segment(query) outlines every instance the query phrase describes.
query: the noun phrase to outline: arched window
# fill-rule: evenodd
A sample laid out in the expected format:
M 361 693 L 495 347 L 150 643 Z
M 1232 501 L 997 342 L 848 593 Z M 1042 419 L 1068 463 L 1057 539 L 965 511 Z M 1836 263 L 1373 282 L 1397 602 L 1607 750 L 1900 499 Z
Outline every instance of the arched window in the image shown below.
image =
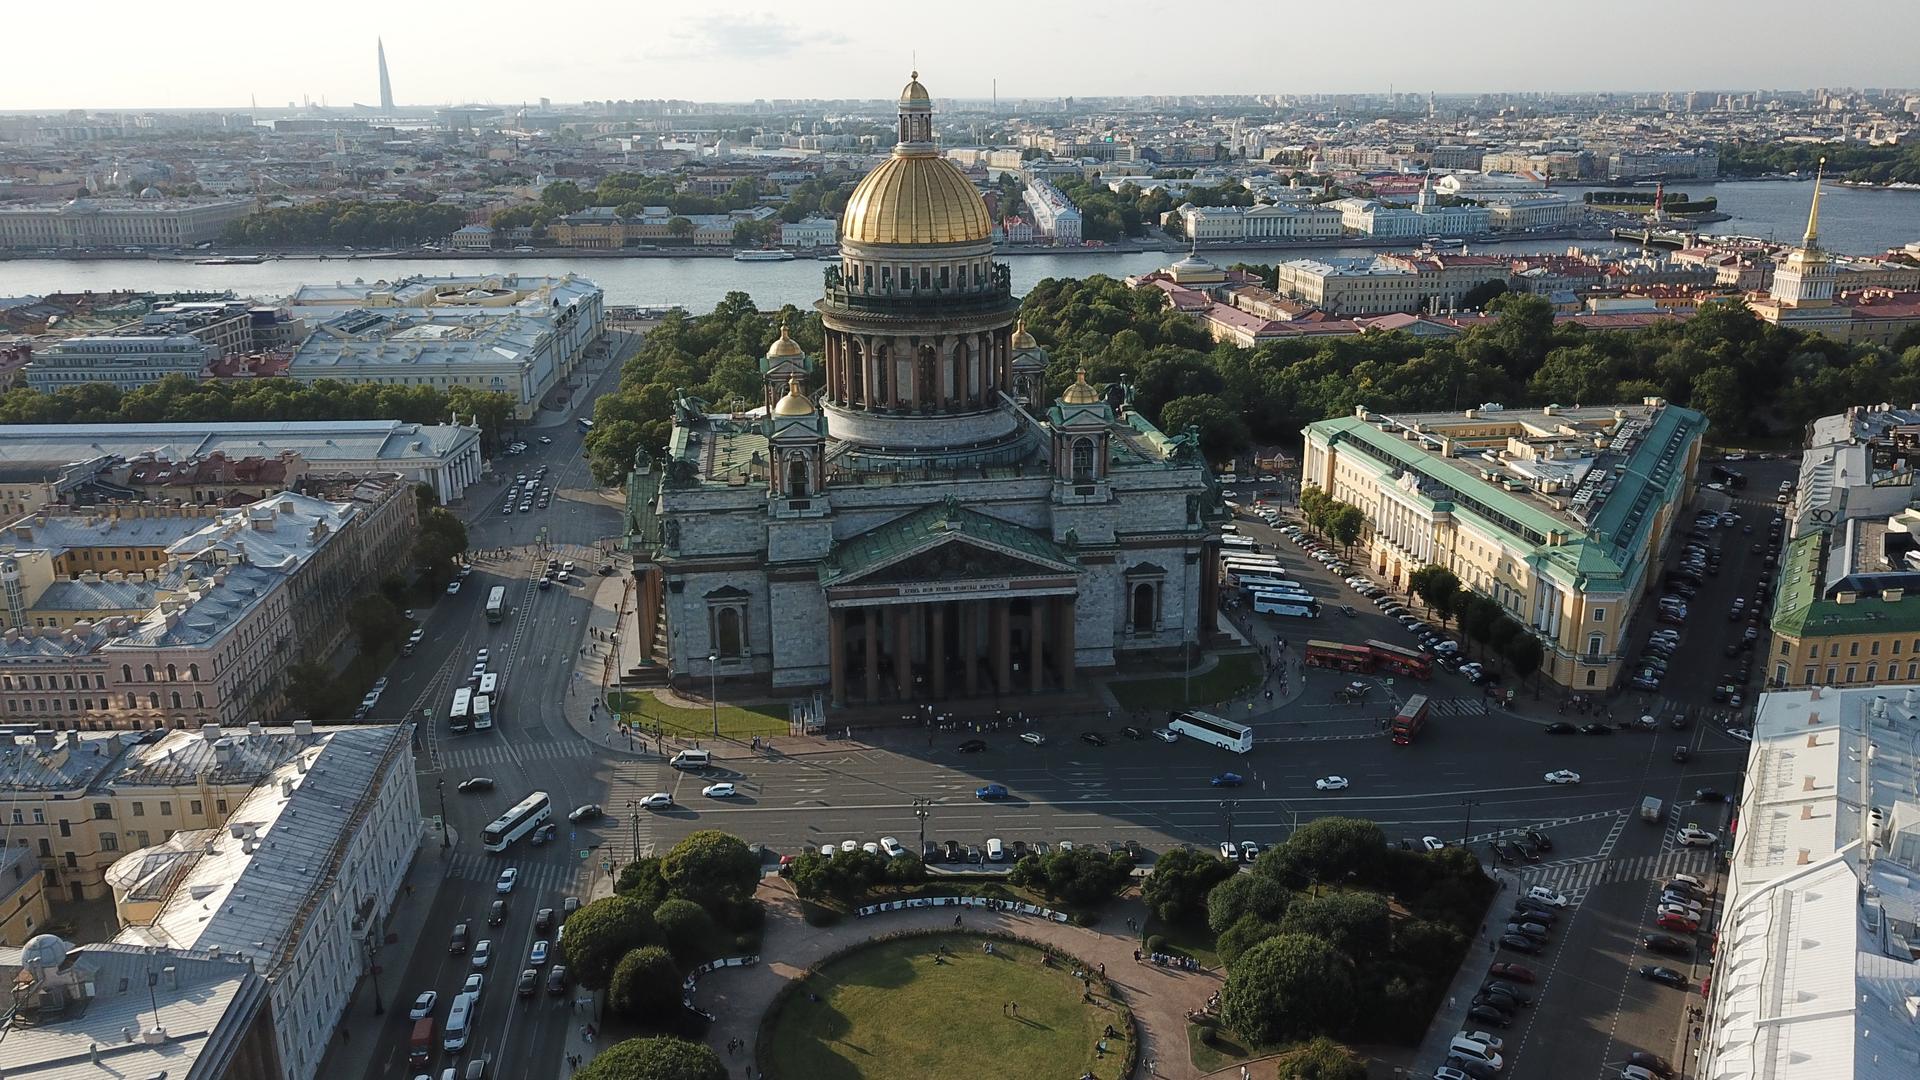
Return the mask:
M 204 698 L 203 692 L 195 691 L 193 695 L 195 708 L 200 709 L 205 709 Z
M 175 664 L 168 664 L 166 668 L 167 676 L 167 681 L 172 682 L 177 681 L 177 669 Z
M 1586 673 L 1586 685 L 1590 687 L 1596 685 L 1597 670 L 1589 669 Z
M 160 700 L 158 692 L 149 692 L 148 699 L 148 704 L 149 708 L 157 709 L 160 705 Z
M 170 694 L 170 706 L 174 709 L 180 709 L 183 701 L 179 691 L 172 691 Z
M 730 607 L 719 610 L 716 617 L 717 635 L 717 653 L 724 657 L 735 657 L 743 653 L 742 642 L 743 635 L 739 609 Z
M 131 666 L 127 664 L 123 664 L 122 670 L 123 682 L 132 682 Z
M 196 682 L 200 680 L 200 674 L 198 665 L 197 663 L 189 665 L 190 679 Z
M 1155 592 L 1153 584 L 1143 583 L 1136 586 L 1133 590 L 1131 619 L 1136 633 L 1148 633 L 1153 631 L 1155 622 Z
M 137 696 L 133 693 L 129 691 L 126 695 L 126 709 L 137 709 Z
M 152 664 L 146 664 L 144 667 L 144 675 L 145 681 L 150 682 L 154 681 L 155 677 L 155 670 Z
M 1082 482 L 1094 480 L 1094 443 L 1092 439 L 1083 437 L 1074 442 L 1071 452 L 1071 476 L 1073 480 Z
M 787 494 L 789 498 L 799 499 L 808 497 L 808 472 L 806 458 L 801 455 L 795 455 L 788 461 Z

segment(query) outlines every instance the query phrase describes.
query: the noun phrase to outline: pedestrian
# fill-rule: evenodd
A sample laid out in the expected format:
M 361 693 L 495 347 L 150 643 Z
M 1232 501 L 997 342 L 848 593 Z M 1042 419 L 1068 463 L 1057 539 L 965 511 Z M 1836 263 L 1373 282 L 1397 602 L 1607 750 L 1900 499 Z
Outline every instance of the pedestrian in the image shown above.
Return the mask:
M 1104 961 L 1098 965 L 1099 974 L 1104 978 L 1105 974 L 1105 968 Z
M 341 1032 L 343 1042 L 351 1042 L 351 1033 L 350 1029 L 346 1027 L 342 1027 Z
M 1011 1009 L 1012 1015 L 1017 1018 L 1017 1002 L 1010 1002 L 1009 1004 Z
M 960 914 L 956 914 L 954 921 L 954 927 L 959 928 L 962 924 L 962 917 Z
M 1137 949 L 1133 951 L 1133 957 L 1137 965 L 1141 961 L 1141 951 Z

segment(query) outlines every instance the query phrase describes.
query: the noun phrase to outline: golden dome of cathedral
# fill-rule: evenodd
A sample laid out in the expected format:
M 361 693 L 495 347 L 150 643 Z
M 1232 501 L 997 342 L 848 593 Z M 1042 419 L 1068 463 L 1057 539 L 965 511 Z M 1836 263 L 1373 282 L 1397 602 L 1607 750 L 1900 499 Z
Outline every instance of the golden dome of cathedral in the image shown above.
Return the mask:
M 1010 344 L 1012 349 L 1018 350 L 1038 348 L 1038 343 L 1031 333 L 1026 329 L 1025 323 L 1023 319 L 1018 322 Z
M 937 154 L 928 125 L 927 107 L 931 101 L 916 76 L 902 92 L 903 141 L 889 158 L 862 179 L 850 196 L 842 219 L 841 238 L 856 243 L 919 245 L 984 242 L 990 240 L 992 227 L 984 200 L 969 178 L 955 165 Z
M 1077 371 L 1076 381 L 1063 392 L 1061 400 L 1064 404 L 1075 405 L 1087 405 L 1099 403 L 1102 399 L 1098 390 L 1087 382 L 1085 368 Z
M 798 377 L 789 378 L 787 393 L 773 406 L 773 415 L 790 417 L 813 415 L 816 410 L 814 404 L 805 394 L 801 387 Z
M 799 344 L 790 337 L 787 327 L 783 319 L 779 337 L 770 346 L 765 355 L 769 359 L 785 358 L 803 356 L 803 351 Z

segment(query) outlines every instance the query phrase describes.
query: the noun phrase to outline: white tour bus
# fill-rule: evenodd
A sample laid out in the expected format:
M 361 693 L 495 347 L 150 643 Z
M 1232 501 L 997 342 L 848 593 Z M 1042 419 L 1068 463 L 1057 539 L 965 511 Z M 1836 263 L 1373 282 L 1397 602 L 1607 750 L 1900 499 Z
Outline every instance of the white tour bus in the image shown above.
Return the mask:
M 1315 608 L 1307 606 L 1284 597 L 1276 597 L 1256 592 L 1252 601 L 1252 608 L 1255 613 L 1294 618 L 1317 618 L 1319 613 Z
M 461 734 L 470 731 L 472 722 L 471 711 L 472 691 L 463 687 L 455 692 L 448 714 L 448 725 L 450 733 Z
M 1260 545 L 1253 539 L 1235 534 L 1222 535 L 1221 542 L 1222 548 L 1231 550 L 1257 552 L 1261 550 Z
M 497 853 L 505 850 L 513 842 L 531 832 L 549 819 L 552 807 L 547 793 L 536 791 L 487 826 L 482 835 L 484 850 Z
M 1182 713 L 1169 724 L 1170 729 L 1180 735 L 1243 754 L 1253 749 L 1253 734 L 1251 728 L 1205 712 L 1188 711 Z
M 492 705 L 492 699 L 482 693 L 473 697 L 471 703 L 472 719 L 471 717 L 472 731 L 483 731 L 490 730 L 494 723 L 494 711 Z
M 482 675 L 478 689 L 478 694 L 497 700 L 499 675 L 490 671 Z

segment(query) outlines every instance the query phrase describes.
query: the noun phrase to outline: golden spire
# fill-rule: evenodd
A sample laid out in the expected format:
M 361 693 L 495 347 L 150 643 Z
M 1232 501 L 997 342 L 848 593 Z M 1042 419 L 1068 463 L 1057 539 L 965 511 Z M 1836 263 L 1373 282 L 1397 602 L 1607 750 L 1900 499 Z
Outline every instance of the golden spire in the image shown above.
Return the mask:
M 1024 318 L 1017 320 L 1016 328 L 1010 344 L 1013 349 L 1024 349 L 1037 348 L 1037 342 L 1026 328 Z
M 766 355 L 769 359 L 799 356 L 804 352 L 800 346 L 790 336 L 784 314 L 781 319 L 779 338 L 769 347 Z
M 1818 245 L 1819 204 L 1824 170 L 1825 157 L 1820 157 L 1817 171 L 1809 218 L 1802 246 L 1808 249 L 1815 249 Z
M 815 411 L 814 405 L 804 392 L 798 376 L 791 376 L 788 381 L 787 393 L 773 407 L 773 416 L 801 416 L 812 415 Z
M 1087 382 L 1087 373 L 1083 367 L 1077 370 L 1076 381 L 1065 390 L 1061 399 L 1063 403 L 1073 405 L 1097 404 L 1101 399 L 1099 392 Z

